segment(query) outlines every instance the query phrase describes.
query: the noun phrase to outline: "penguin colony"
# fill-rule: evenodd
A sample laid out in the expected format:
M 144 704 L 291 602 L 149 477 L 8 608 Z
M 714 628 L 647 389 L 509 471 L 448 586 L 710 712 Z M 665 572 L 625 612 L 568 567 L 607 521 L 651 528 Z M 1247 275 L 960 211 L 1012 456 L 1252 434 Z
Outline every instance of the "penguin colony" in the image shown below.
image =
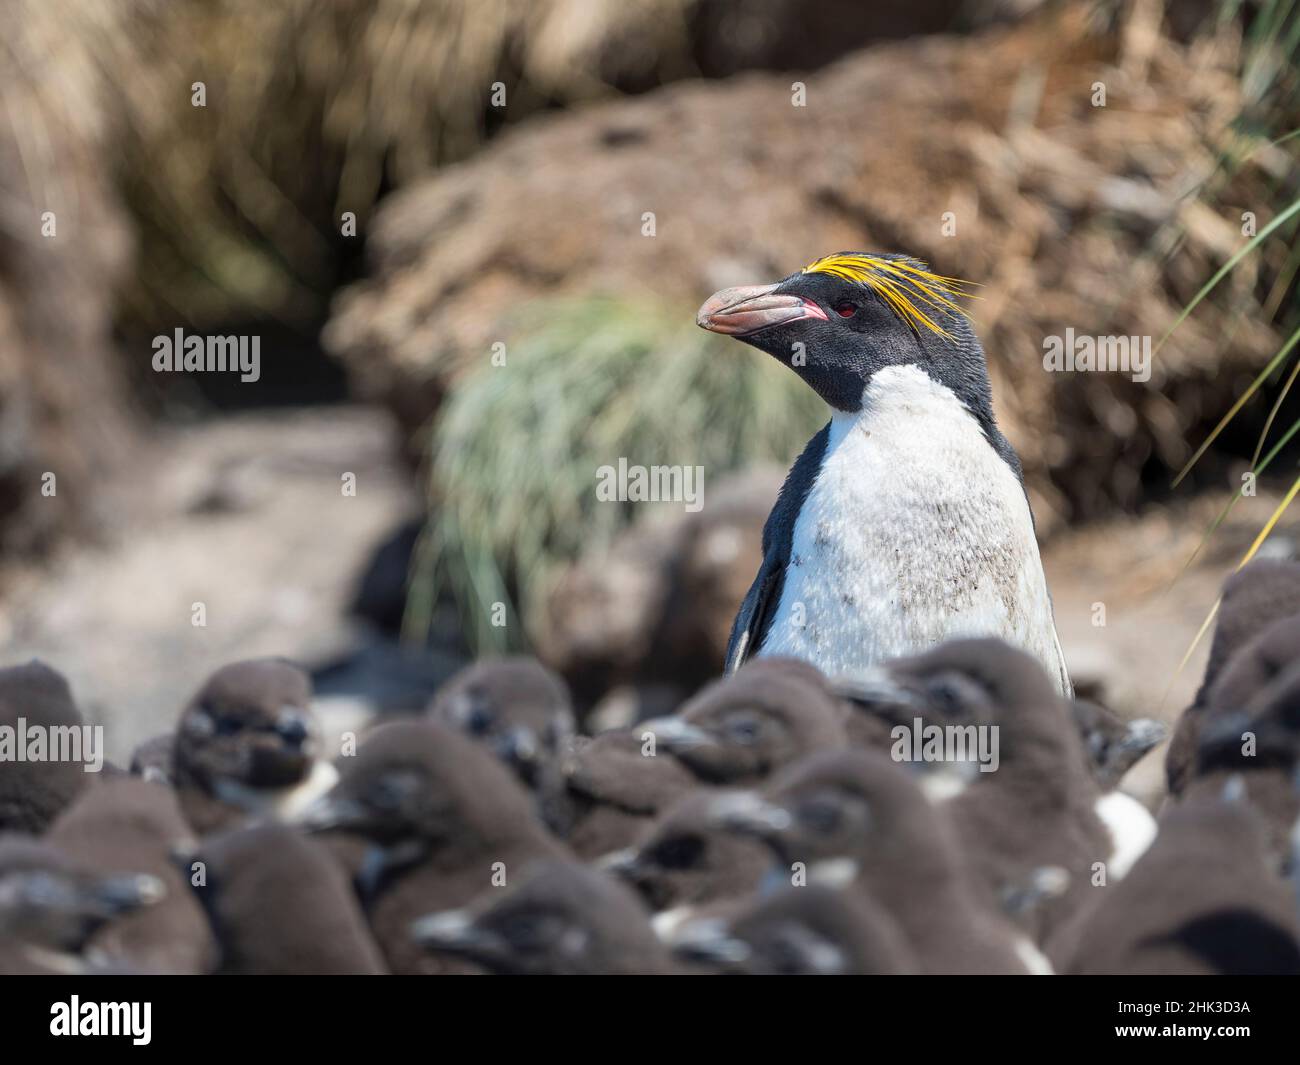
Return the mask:
M 1204 685 L 1179 722 L 1167 763 L 1170 793 L 1157 820 L 1115 787 L 1120 776 L 1159 741 L 1163 730 L 1063 696 L 1035 657 L 993 638 L 953 640 L 851 679 L 830 680 L 807 661 L 759 656 L 703 689 L 671 716 L 590 737 L 579 734 L 564 683 L 529 658 L 486 659 L 453 676 L 425 711 L 378 722 L 356 739 L 321 734 L 305 673 L 283 659 L 234 663 L 212 675 L 179 714 L 174 732 L 140 745 L 128 768 L 89 773 L 68 762 L 0 761 L 0 971 L 7 973 L 384 973 L 1159 974 L 1300 972 L 1295 876 L 1300 800 L 1300 564 L 1260 560 L 1229 580 Z M 49 666 L 33 663 L 0 670 L 0 727 L 82 724 L 67 683 Z M 998 768 L 983 773 L 977 760 L 899 759 L 900 741 L 921 720 L 927 727 L 998 728 Z
M 701 308 L 699 325 L 744 340 L 789 364 L 831 407 L 831 419 L 796 462 L 764 531 L 764 560 L 734 625 L 725 673 L 668 716 L 583 736 L 564 682 L 531 658 L 483 660 L 451 678 L 424 710 L 379 721 L 358 736 L 322 734 L 307 675 L 286 660 L 238 661 L 212 674 L 179 713 L 174 730 L 140 745 L 126 769 L 0 756 L 0 973 L 1005 974 L 1300 974 L 1300 563 L 1254 561 L 1227 582 L 1203 685 L 1178 722 L 1167 755 L 1168 796 L 1157 818 L 1118 788 L 1123 775 L 1166 736 L 1162 726 L 1074 698 L 1058 642 L 1017 456 L 995 425 L 983 350 L 956 302 L 961 287 L 908 258 L 845 253 L 820 260 L 775 285 L 723 290 Z M 0 736 L 84 725 L 65 679 L 37 662 L 0 670 Z

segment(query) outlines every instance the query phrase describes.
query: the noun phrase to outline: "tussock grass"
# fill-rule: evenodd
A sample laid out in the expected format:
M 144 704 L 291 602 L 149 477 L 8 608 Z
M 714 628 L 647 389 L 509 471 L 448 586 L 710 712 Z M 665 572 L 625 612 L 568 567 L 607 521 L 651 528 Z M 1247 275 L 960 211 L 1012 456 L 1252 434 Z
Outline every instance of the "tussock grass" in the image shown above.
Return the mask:
M 273 0 L 172 0 L 136 3 L 133 16 L 107 34 L 89 13 L 98 5 L 66 4 L 73 30 L 84 35 L 109 87 L 125 133 L 113 162 L 141 231 L 141 254 L 127 309 L 142 320 L 220 321 L 255 314 L 308 326 L 320 316 L 354 242 L 340 236 L 342 212 L 355 213 L 361 234 L 386 189 L 405 186 L 435 168 L 470 156 L 498 127 L 554 106 L 613 95 L 626 83 L 657 84 L 690 72 L 692 0 Z M 207 86 L 208 106 L 191 107 L 191 84 L 199 80 Z M 493 107 L 489 97 L 498 82 L 507 88 L 508 108 Z
M 1300 171 L 1300 130 L 1286 128 L 1300 119 L 1300 7 L 1295 0 L 1265 0 L 1244 33 L 1240 79 L 1243 90 L 1243 108 L 1228 135 L 1232 148 L 1221 155 L 1220 170 L 1202 187 L 1201 197 L 1217 207 L 1218 178 L 1245 165 L 1252 156 L 1264 149 L 1287 152 L 1290 174 Z M 1269 206 L 1272 218 L 1214 273 L 1190 300 L 1161 339 L 1159 347 L 1216 287 L 1250 259 L 1271 254 L 1273 285 L 1263 305 L 1273 309 L 1275 320 L 1287 339 L 1196 450 L 1174 479 L 1175 486 L 1183 481 L 1221 433 L 1268 380 L 1281 378 L 1290 359 L 1300 365 L 1300 354 L 1294 353 L 1300 338 L 1300 297 L 1294 285 L 1300 252 L 1296 239 L 1300 224 L 1300 198 L 1294 194 L 1294 181 L 1280 180 L 1275 185 L 1275 198 Z M 1260 462 L 1277 413 L 1297 376 L 1293 367 L 1265 422 L 1253 454 L 1252 472 L 1261 473 L 1300 426 L 1300 420 L 1284 431 L 1278 445 Z M 1240 16 L 1240 0 L 1224 0 L 1220 12 L 1220 25 Z M 1227 509 L 1206 533 L 1206 540 L 1226 517 Z M 1258 548 L 1258 542 L 1238 566 L 1244 565 Z M 1267 525 L 1270 529 L 1281 515 L 1279 511 Z
M 1283 430 L 1265 454 L 1278 412 L 1300 373 L 1300 295 L 1295 284 L 1300 262 L 1300 196 L 1296 196 L 1294 176 L 1300 168 L 1300 62 L 1300 7 L 1295 0 L 1264 0 L 1243 34 L 1240 79 L 1244 106 L 1229 134 L 1230 146 L 1221 155 L 1220 169 L 1201 190 L 1202 199 L 1215 204 L 1219 177 L 1233 173 L 1261 151 L 1284 152 L 1285 167 L 1272 166 L 1284 174 L 1275 183 L 1269 222 L 1204 283 L 1160 340 L 1161 345 L 1215 288 L 1250 260 L 1263 257 L 1270 265 L 1271 285 L 1262 305 L 1271 312 L 1285 339 L 1278 350 L 1195 451 L 1173 481 L 1180 484 L 1223 431 L 1268 381 L 1286 378 L 1264 422 L 1252 456 L 1251 471 L 1258 479 L 1300 429 L 1300 418 Z M 1296 477 L 1235 568 L 1239 570 L 1252 560 L 1300 492 L 1300 476 Z M 1245 480 L 1206 531 L 1182 569 L 1184 573 L 1247 491 Z M 1179 666 L 1180 672 L 1213 621 L 1220 604 L 1216 600 Z M 1242 16 L 1241 0 L 1224 0 L 1220 10 L 1220 26 Z
M 827 417 L 824 405 L 790 372 L 760 353 L 696 328 L 689 310 L 597 297 L 535 305 L 520 317 L 503 366 L 492 366 L 489 352 L 444 405 L 432 427 L 429 457 L 430 519 L 414 562 L 406 623 L 408 637 L 426 634 L 439 595 L 452 592 L 472 647 L 479 652 L 523 645 L 534 613 L 559 565 L 606 544 L 639 513 L 634 504 L 597 501 L 597 469 L 625 457 L 629 464 L 703 466 L 705 495 L 723 472 L 763 458 L 788 463 Z M 507 625 L 492 625 L 492 604 L 507 604 Z

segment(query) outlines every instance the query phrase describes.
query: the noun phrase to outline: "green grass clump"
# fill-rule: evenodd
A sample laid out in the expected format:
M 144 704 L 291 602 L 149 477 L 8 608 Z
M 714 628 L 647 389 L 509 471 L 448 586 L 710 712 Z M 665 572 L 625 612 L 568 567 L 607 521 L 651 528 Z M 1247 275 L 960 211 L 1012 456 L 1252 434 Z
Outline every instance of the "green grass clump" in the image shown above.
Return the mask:
M 432 425 L 429 472 L 430 518 L 413 566 L 406 622 L 408 636 L 426 635 L 434 606 L 445 589 L 453 594 L 469 644 L 478 653 L 522 646 L 557 566 L 606 545 L 638 515 L 635 505 L 597 500 L 597 469 L 625 457 L 629 464 L 703 466 L 704 501 L 722 473 L 761 459 L 789 463 L 828 415 L 825 406 L 795 375 L 763 354 L 695 327 L 690 311 L 604 297 L 536 304 L 521 316 L 506 346 L 505 366 L 496 366 L 486 351 L 481 365 L 461 380 Z M 493 603 L 507 604 L 507 625 L 492 625 Z

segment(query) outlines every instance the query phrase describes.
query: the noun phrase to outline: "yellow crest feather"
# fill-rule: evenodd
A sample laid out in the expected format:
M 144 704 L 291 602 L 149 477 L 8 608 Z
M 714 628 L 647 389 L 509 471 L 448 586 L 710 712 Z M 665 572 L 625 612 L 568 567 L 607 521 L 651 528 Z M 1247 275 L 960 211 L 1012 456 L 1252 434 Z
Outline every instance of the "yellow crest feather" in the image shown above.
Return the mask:
M 966 312 L 954 300 L 972 295 L 964 289 L 973 283 L 935 274 L 922 261 L 904 258 L 894 259 L 862 254 L 840 254 L 825 256 L 805 267 L 802 273 L 822 273 L 863 285 L 880 296 L 896 315 L 916 331 L 921 327 L 951 340 L 953 336 L 939 324 L 945 311 L 965 316 Z

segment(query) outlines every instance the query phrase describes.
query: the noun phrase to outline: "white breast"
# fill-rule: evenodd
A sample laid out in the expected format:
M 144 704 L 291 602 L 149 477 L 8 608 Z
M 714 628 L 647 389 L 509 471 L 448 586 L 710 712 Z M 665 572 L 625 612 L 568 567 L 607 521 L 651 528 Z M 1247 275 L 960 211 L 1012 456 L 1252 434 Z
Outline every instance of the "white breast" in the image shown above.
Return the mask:
M 1115 790 L 1100 797 L 1095 804 L 1095 812 L 1106 828 L 1111 840 L 1112 848 L 1106 865 L 1112 880 L 1122 879 L 1157 837 L 1158 825 L 1150 813 L 1137 799 Z
M 961 636 L 998 636 L 1036 656 L 1066 691 L 1068 686 L 1027 501 L 1017 477 L 989 443 L 977 421 L 951 391 L 913 365 L 877 371 L 866 390 L 861 413 L 834 415 L 821 468 L 795 523 L 790 561 L 778 608 L 759 655 L 789 655 L 811 661 L 830 675 L 857 670 Z
M 222 778 L 216 779 L 215 795 L 224 802 L 238 806 L 254 815 L 268 816 L 287 821 L 297 819 L 310 804 L 330 790 L 339 778 L 338 770 L 328 762 L 316 759 L 306 779 L 296 784 L 282 788 L 255 788 Z

